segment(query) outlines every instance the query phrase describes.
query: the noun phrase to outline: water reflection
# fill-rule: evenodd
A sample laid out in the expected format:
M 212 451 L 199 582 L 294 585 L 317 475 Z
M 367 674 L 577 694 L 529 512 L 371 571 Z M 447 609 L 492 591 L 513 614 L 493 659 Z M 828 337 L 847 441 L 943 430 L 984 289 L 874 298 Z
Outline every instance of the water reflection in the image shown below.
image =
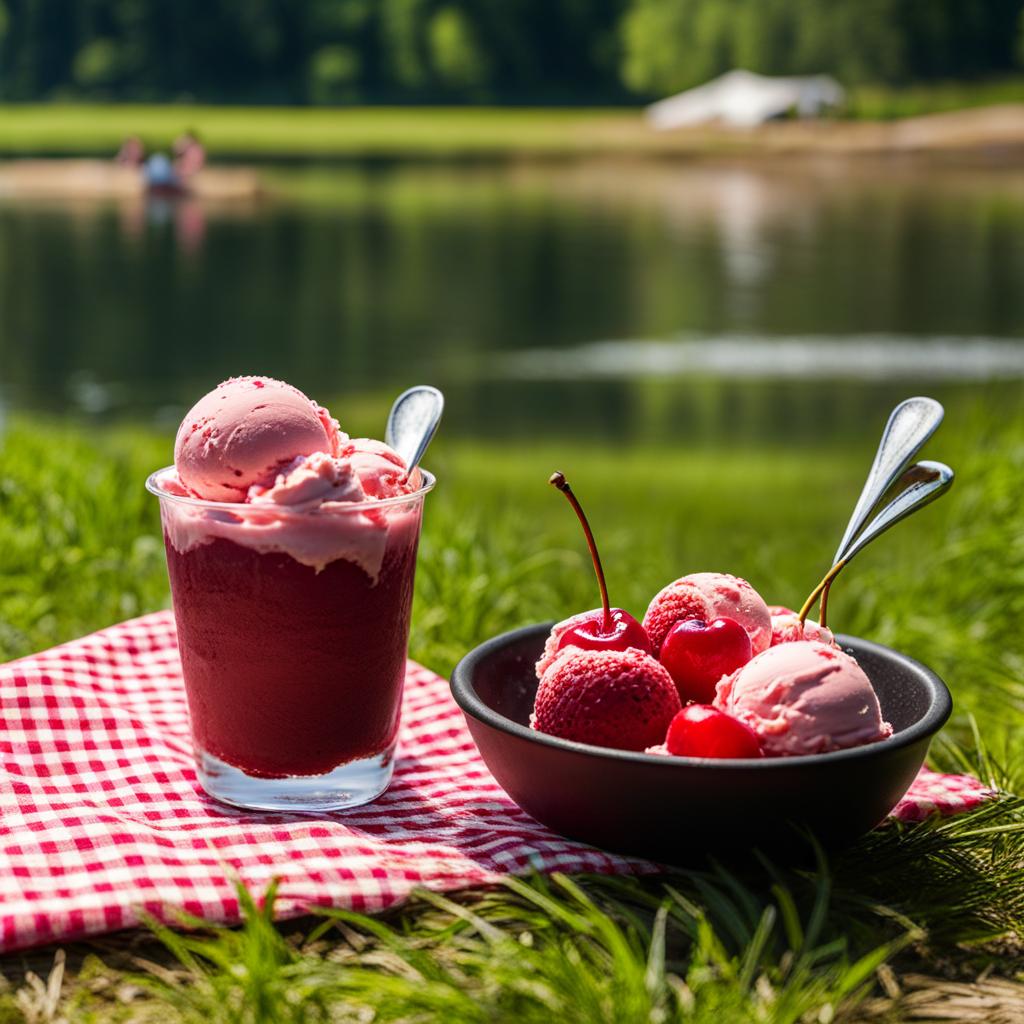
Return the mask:
M 720 437 L 786 432 L 838 417 L 853 425 L 936 379 L 999 379 L 1020 374 L 1024 304 L 1024 183 L 1013 174 L 819 168 L 580 164 L 559 168 L 335 168 L 271 173 L 279 197 L 259 204 L 208 205 L 191 200 L 156 203 L 0 203 L 0 370 L 13 403 L 107 416 L 129 413 L 168 422 L 196 393 L 233 372 L 264 372 L 282 376 L 323 397 L 388 396 L 412 381 L 433 380 L 451 392 L 446 429 L 525 436 L 532 431 Z M 606 338 L 637 339 L 599 347 Z
M 170 230 L 182 255 L 189 256 L 197 254 L 203 243 L 207 228 L 208 205 L 198 198 L 186 195 L 155 195 L 147 194 L 140 198 L 120 203 L 118 207 L 121 229 L 125 237 L 138 244 L 148 231 Z

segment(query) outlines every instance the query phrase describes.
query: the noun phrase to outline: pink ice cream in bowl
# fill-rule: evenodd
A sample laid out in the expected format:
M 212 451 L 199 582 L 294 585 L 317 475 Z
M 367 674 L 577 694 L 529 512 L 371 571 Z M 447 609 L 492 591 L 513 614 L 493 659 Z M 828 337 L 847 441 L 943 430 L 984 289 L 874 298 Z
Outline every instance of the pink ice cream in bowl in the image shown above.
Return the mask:
M 318 812 L 366 803 L 385 789 L 392 776 L 423 503 L 435 480 L 383 441 L 348 437 L 329 413 L 292 386 L 266 377 L 250 376 L 228 379 L 198 401 L 184 418 L 175 441 L 175 465 L 151 474 L 146 487 L 158 497 L 200 785 L 218 800 L 246 808 Z
M 799 611 L 767 603 L 753 583 L 728 573 L 702 571 L 683 574 L 655 594 L 641 620 L 611 606 L 592 531 L 561 473 L 550 481 L 570 497 L 584 528 L 601 591 L 602 608 L 493 637 L 468 653 L 452 674 L 452 690 L 487 766 L 514 801 L 557 832 L 611 849 L 677 864 L 699 859 L 707 850 L 806 848 L 808 830 L 827 845 L 845 845 L 879 824 L 903 797 L 924 763 L 929 744 L 953 711 L 949 689 L 931 669 L 903 653 L 869 640 L 833 632 L 826 623 L 828 590 L 850 558 L 892 525 L 949 490 L 953 472 L 938 462 L 910 463 L 941 417 L 930 399 L 912 399 L 895 410 L 851 525 L 829 572 Z M 819 621 L 809 615 L 819 603 Z
M 893 735 L 892 725 L 883 720 L 878 698 L 866 673 L 852 656 L 833 645 L 804 640 L 777 644 L 718 682 L 715 706 L 749 725 L 759 737 L 765 753 L 778 756 L 826 753 L 877 742 Z

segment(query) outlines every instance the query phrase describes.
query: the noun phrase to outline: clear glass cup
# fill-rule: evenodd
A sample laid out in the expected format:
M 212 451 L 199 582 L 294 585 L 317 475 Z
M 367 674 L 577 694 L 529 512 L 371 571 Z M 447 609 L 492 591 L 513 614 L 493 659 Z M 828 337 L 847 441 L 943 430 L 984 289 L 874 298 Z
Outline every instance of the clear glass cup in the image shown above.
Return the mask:
M 185 494 L 170 467 L 149 476 L 146 489 L 158 496 L 199 780 L 208 794 L 225 803 L 251 809 L 315 812 L 356 806 L 371 801 L 386 789 L 392 776 L 405 670 L 417 550 L 424 499 L 436 480 L 424 470 L 413 494 L 352 504 L 335 503 L 304 511 L 284 507 L 200 501 Z

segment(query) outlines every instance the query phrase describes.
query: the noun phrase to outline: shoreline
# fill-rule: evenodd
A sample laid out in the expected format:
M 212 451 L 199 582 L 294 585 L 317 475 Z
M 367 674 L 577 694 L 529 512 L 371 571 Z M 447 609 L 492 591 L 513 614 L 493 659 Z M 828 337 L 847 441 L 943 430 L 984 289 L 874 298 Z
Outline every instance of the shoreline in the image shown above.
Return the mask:
M 292 162 L 345 160 L 460 161 L 569 160 L 620 157 L 675 161 L 720 158 L 782 160 L 798 157 L 968 160 L 1007 165 L 1024 156 L 1024 103 L 1007 103 L 891 120 L 777 121 L 750 130 L 711 126 L 656 132 L 645 123 L 641 110 L 488 108 L 284 108 L 133 106 L 102 107 L 46 105 L 5 106 L 0 121 L 0 159 L 110 156 L 125 136 L 138 133 L 150 148 L 166 148 L 174 136 L 187 128 L 198 131 L 216 161 Z

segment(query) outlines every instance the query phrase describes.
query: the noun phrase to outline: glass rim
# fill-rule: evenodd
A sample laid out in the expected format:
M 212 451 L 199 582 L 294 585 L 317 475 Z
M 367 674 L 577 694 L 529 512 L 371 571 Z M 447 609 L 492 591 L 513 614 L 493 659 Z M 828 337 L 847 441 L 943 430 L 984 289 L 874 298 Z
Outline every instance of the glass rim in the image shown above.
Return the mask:
M 281 505 L 217 501 L 201 499 L 190 496 L 171 493 L 160 486 L 159 478 L 177 469 L 171 464 L 153 472 L 145 480 L 145 489 L 160 499 L 177 503 L 192 508 L 231 512 L 250 515 L 269 512 L 299 516 L 319 514 L 330 515 L 363 512 L 376 509 L 393 507 L 422 500 L 436 485 L 436 476 L 421 467 L 417 467 L 422 477 L 423 485 L 411 493 L 385 498 L 378 498 L 357 502 L 333 502 L 327 507 L 320 505 L 304 510 Z

